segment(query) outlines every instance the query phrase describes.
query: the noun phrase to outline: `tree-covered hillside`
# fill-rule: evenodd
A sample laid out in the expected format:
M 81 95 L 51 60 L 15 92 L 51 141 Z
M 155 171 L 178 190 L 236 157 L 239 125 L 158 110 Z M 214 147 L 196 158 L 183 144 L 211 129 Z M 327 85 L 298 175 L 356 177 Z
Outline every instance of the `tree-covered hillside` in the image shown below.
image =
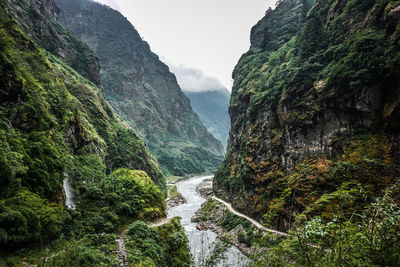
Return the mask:
M 223 155 L 223 148 L 220 142 L 211 135 L 203 125 L 197 115 L 193 112 L 189 101 L 182 92 L 173 74 L 169 71 L 168 67 L 159 60 L 158 56 L 151 52 L 149 45 L 143 40 L 130 22 L 117 11 L 90 0 L 58 0 L 61 10 L 59 21 L 83 41 L 87 43 L 98 55 L 101 66 L 101 78 L 107 100 L 120 116 L 130 124 L 146 142 L 150 150 L 157 158 L 164 172 L 168 175 L 183 176 L 189 174 L 208 172 L 216 170 L 222 161 Z
M 59 10 L 52 0 L 38 1 L 12 0 L 0 2 L 0 266 L 26 265 L 55 266 L 117 266 L 115 234 L 127 225 L 137 220 L 151 221 L 165 216 L 164 194 L 165 190 L 165 180 L 157 161 L 151 156 L 143 142 L 127 123 L 120 120 L 105 101 L 102 88 L 97 86 L 99 74 L 91 71 L 100 70 L 96 57 L 89 47 L 74 37 L 55 21 Z M 175 245 L 177 249 L 157 263 L 170 267 L 175 262 L 190 262 L 190 257 L 187 251 L 186 240 L 177 220 L 169 233 L 163 232 L 148 238 L 161 239 L 163 250 Z M 76 211 L 64 207 L 63 180 L 69 176 L 75 197 Z M 152 256 L 137 244 L 131 244 L 136 250 L 132 265 Z
M 267 11 L 265 15 L 252 30 L 250 50 L 242 56 L 233 73 L 234 83 L 229 110 L 232 122 L 227 157 L 214 178 L 214 189 L 218 195 L 232 202 L 235 207 L 243 212 L 260 219 L 269 226 L 284 231 L 302 229 L 291 241 L 280 245 L 285 246 L 275 264 L 284 262 L 311 266 L 327 264 L 360 266 L 375 265 L 393 266 L 399 263 L 398 245 L 399 205 L 398 193 L 400 153 L 399 147 L 400 89 L 400 2 L 387 0 L 283 0 L 278 2 L 276 9 Z M 306 228 L 299 228 L 304 223 L 308 222 Z M 314 253 L 317 247 L 323 248 Z

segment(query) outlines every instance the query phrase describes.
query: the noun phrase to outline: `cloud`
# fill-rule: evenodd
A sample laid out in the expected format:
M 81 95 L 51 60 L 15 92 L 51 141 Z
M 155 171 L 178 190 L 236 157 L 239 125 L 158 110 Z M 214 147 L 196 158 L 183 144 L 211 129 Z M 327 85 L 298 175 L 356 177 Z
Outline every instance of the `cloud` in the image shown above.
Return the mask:
M 114 9 L 120 12 L 121 12 L 121 9 L 119 5 L 117 0 L 95 0 L 95 1 L 105 5 L 109 6 Z
M 197 92 L 214 91 L 225 89 L 225 86 L 216 78 L 207 76 L 200 70 L 193 68 L 189 68 L 182 66 L 177 66 L 172 64 L 168 64 L 171 72 L 175 74 L 178 82 L 180 86 L 183 91 L 193 92 Z

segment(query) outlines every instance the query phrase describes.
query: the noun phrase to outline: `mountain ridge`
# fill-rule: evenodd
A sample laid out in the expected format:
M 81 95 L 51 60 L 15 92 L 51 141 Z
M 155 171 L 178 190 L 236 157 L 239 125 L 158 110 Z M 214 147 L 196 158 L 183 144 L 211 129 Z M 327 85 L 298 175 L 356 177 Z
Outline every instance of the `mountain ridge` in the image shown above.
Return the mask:
M 183 89 L 184 94 L 189 98 L 191 104 L 193 109 L 198 115 L 200 119 L 206 127 L 210 133 L 214 135 L 218 140 L 220 140 L 226 150 L 228 137 L 230 126 L 230 119 L 228 113 L 228 109 L 230 94 L 228 90 L 224 88 L 221 89 L 211 90 L 197 92 L 187 91 Z
M 0 2 L 0 187 L 0 266 L 28 265 L 63 266 L 111 266 L 118 262 L 115 250 L 116 233 L 123 227 L 128 226 L 132 230 L 127 239 L 133 240 L 137 228 L 146 233 L 143 220 L 155 220 L 166 215 L 164 198 L 166 192 L 165 178 L 157 161 L 149 152 L 145 144 L 127 123 L 119 119 L 105 100 L 100 83 L 96 84 L 99 70 L 96 56 L 89 48 L 61 26 L 55 19 L 57 9 L 51 0 L 37 1 L 10 0 Z M 129 261 L 145 261 L 162 266 L 170 266 L 177 263 L 189 265 L 190 259 L 186 238 L 178 218 L 152 232 L 146 239 L 159 255 L 157 259 L 146 259 L 144 255 Z M 63 180 L 68 176 L 75 202 L 75 210 L 64 206 Z M 144 249 L 129 242 L 129 250 L 144 254 Z
M 166 65 L 159 60 L 158 56 L 151 52 L 149 45 L 143 40 L 128 20 L 117 11 L 92 1 L 82 0 L 66 1 L 58 0 L 61 10 L 60 21 L 77 36 L 87 43 L 98 54 L 102 68 L 101 73 L 102 82 L 107 100 L 122 118 L 128 121 L 133 128 L 145 139 L 150 149 L 156 156 L 166 174 L 183 176 L 188 174 L 209 172 L 217 168 L 223 157 L 223 148 L 219 141 L 209 134 L 206 129 L 192 109 L 189 101 L 181 90 L 174 76 Z
M 398 63 L 398 50 L 395 44 L 399 37 L 394 29 L 397 21 L 395 16 L 389 16 L 391 1 L 367 2 L 360 9 L 355 8 L 358 1 L 318 1 L 312 6 L 313 1 L 287 0 L 280 2 L 276 9 L 268 11 L 263 19 L 252 29 L 251 48 L 240 60 L 233 73 L 234 83 L 229 111 L 232 122 L 227 157 L 214 178 L 214 188 L 218 195 L 232 202 L 234 207 L 257 218 L 261 218 L 281 230 L 290 229 L 296 218 L 311 208 L 316 200 L 340 189 L 340 184 L 346 182 L 338 178 L 348 175 L 347 181 L 354 179 L 367 187 L 373 186 L 377 195 L 398 176 L 390 164 L 398 164 L 399 153 L 398 140 L 398 87 L 399 73 L 395 70 Z M 385 162 L 389 165 L 378 166 L 371 162 Z M 325 175 L 330 182 L 319 182 Z M 351 167 L 360 171 L 351 173 Z M 352 22 L 345 20 L 354 15 Z M 337 174 L 328 174 L 329 169 Z M 374 175 L 383 178 L 375 180 Z M 340 164 L 350 164 L 347 168 Z

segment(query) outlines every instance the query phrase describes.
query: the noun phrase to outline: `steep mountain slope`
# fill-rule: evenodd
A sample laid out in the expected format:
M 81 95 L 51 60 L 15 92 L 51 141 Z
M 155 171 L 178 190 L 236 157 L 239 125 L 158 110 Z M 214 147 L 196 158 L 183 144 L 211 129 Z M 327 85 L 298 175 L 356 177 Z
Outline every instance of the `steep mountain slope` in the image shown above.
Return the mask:
M 58 17 L 60 10 L 58 6 L 52 1 L 46 1 L 42 4 L 41 4 L 33 11 L 26 5 L 16 6 L 12 1 L 8 1 L 14 8 L 9 10 L 16 19 L 20 28 L 37 43 L 44 48 L 61 59 L 81 74 L 81 75 L 90 80 L 97 85 L 101 84 L 99 71 L 100 67 L 96 55 L 81 42 L 59 26 L 51 21 Z M 47 18 L 47 20 L 43 20 L 43 16 Z
M 400 22 L 400 3 L 396 1 L 335 0 L 323 1 L 299 0 L 280 0 L 275 10 L 269 10 L 252 30 L 250 51 L 243 55 L 233 73 L 234 83 L 229 111 L 232 122 L 227 155 L 214 180 L 214 189 L 217 195 L 232 202 L 237 209 L 254 217 L 263 219 L 265 223 L 280 230 L 288 230 L 299 220 L 317 216 L 329 221 L 342 215 L 347 218 L 366 209 L 376 197 L 383 195 L 384 190 L 398 179 L 399 170 L 400 62 Z
M 220 142 L 208 133 L 196 114 L 192 111 L 189 101 L 181 91 L 175 77 L 150 49 L 148 44 L 142 40 L 138 33 L 125 17 L 110 8 L 89 0 L 58 0 L 61 8 L 60 22 L 93 49 L 99 57 L 101 67 L 101 77 L 106 97 L 108 101 L 120 116 L 129 122 L 132 127 L 145 139 L 150 149 L 156 156 L 166 174 L 181 175 L 209 171 L 217 168 L 222 160 L 223 148 Z
M 158 163 L 149 153 L 146 147 L 133 130 L 117 117 L 105 101 L 101 87 L 96 86 L 99 67 L 96 57 L 89 47 L 75 38 L 55 21 L 59 10 L 52 0 L 35 1 L 9 0 L 0 2 L 0 244 L 0 266 L 15 266 L 17 259 L 24 259 L 24 265 L 29 263 L 47 266 L 113 266 L 117 261 L 115 250 L 115 234 L 121 227 L 138 219 L 153 220 L 165 215 L 164 195 L 165 181 Z M 168 255 L 167 266 L 173 265 L 174 256 L 188 263 L 188 253 L 182 252 L 187 248 L 185 238 L 177 221 L 174 230 L 159 236 L 166 248 L 177 244 L 175 254 Z M 69 176 L 75 196 L 77 211 L 65 209 L 62 187 L 64 176 Z M 174 241 L 177 234 L 181 239 L 178 244 Z
M 223 145 L 225 149 L 227 146 L 227 142 L 230 126 L 230 119 L 228 113 L 228 108 L 230 96 L 229 92 L 225 89 L 211 91 L 197 92 L 186 91 L 183 87 L 183 92 L 189 99 L 192 107 L 194 111 L 198 114 L 200 119 L 206 127 L 208 131 L 216 137 Z
M 6 115 L 13 107 L 13 113 L 10 119 L 15 121 L 16 125 L 26 131 L 45 130 L 51 130 L 53 126 L 53 120 L 62 119 L 60 128 L 66 130 L 72 153 L 80 154 L 81 150 L 89 152 L 95 152 L 101 157 L 108 168 L 129 167 L 136 167 L 145 171 L 161 186 L 166 183 L 156 162 L 148 152 L 146 148 L 135 132 L 118 120 L 104 99 L 102 89 L 79 75 L 60 60 L 67 56 L 62 47 L 68 47 L 68 54 L 73 58 L 80 61 L 82 66 L 90 66 L 94 65 L 93 69 L 98 71 L 100 68 L 96 57 L 89 47 L 74 37 L 59 25 L 55 20 L 59 10 L 55 5 L 53 1 L 49 0 L 39 3 L 20 0 L 8 0 L 8 10 L 19 27 L 25 28 L 26 32 L 41 43 L 53 42 L 62 46 L 60 47 L 51 46 L 54 51 L 59 51 L 59 58 L 54 57 L 51 52 L 46 50 L 41 61 L 49 60 L 55 67 L 50 69 L 61 73 L 48 73 L 56 77 L 62 75 L 65 86 L 57 89 L 68 92 L 55 92 L 53 96 L 46 92 L 47 88 L 42 89 L 48 97 L 62 97 L 55 102 L 62 108 L 52 107 L 51 100 L 35 103 L 42 98 L 34 99 L 31 108 L 40 109 L 42 104 L 44 115 L 37 112 L 18 114 L 16 110 L 19 106 L 29 103 L 22 96 L 28 94 L 23 91 L 15 91 L 11 97 L 9 90 L 17 90 L 11 86 L 3 89 L 4 98 L 2 106 L 8 108 L 4 111 Z M 34 59 L 16 58 L 24 64 L 30 64 L 25 68 L 33 68 L 27 75 L 37 75 L 36 79 L 41 87 L 40 67 L 43 63 L 39 61 L 35 67 Z M 7 79 L 15 78 L 7 74 L 16 72 L 16 69 L 21 64 L 16 64 L 10 71 L 10 64 L 3 68 L 4 85 L 13 83 Z M 123 157 L 116 152 L 126 148 L 126 144 L 122 146 L 123 137 L 127 137 L 125 141 L 133 141 L 132 145 L 138 151 L 134 153 L 128 151 Z M 7 52 L 7 48 L 14 49 L 5 38 L 3 49 Z M 60 116 L 50 119 L 51 123 L 45 123 L 47 116 Z M 32 117 L 37 114 L 38 123 L 32 123 Z M 40 50 L 30 40 L 32 49 Z M 69 65 L 74 66 L 73 60 L 65 60 Z M 30 25 L 34 25 L 35 31 L 31 31 Z M 50 89 L 54 86 L 46 80 Z M 99 78 L 99 73 L 91 75 Z M 21 81 L 23 87 L 27 84 Z M 79 103 L 77 104 L 69 103 L 72 101 Z M 4 62 L 8 63 L 5 57 Z M 83 75 L 87 71 L 82 71 Z M 43 127 L 39 123 L 44 123 Z

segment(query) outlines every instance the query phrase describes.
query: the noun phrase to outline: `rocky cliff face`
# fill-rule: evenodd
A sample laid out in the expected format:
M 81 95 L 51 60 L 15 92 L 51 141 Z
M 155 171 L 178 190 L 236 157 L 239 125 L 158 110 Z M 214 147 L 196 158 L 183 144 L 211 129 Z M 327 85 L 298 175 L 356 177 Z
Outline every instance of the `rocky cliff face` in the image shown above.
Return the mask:
M 206 127 L 208 131 L 216 137 L 223 145 L 226 150 L 227 142 L 230 126 L 230 119 L 228 113 L 228 108 L 230 96 L 229 92 L 225 88 L 217 90 L 200 92 L 185 91 L 183 87 L 183 89 L 185 94 L 189 99 L 194 111 L 198 114 L 200 119 Z
M 18 0 L 7 0 L 10 9 L 9 10 L 22 30 L 36 42 L 44 48 L 61 59 L 77 71 L 86 78 L 90 80 L 94 83 L 99 86 L 101 82 L 100 79 L 100 67 L 96 55 L 85 45 L 62 28 L 59 24 L 55 23 L 59 15 L 60 10 L 53 0 L 45 0 L 41 1 L 37 0 L 24 1 Z
M 285 0 L 279 2 L 275 10 L 268 10 L 265 16 L 251 31 L 251 50 L 243 55 L 234 71 L 234 83 L 229 111 L 232 122 L 227 156 L 215 177 L 214 188 L 217 194 L 232 202 L 236 208 L 255 217 L 261 218 L 272 226 L 282 230 L 288 229 L 301 214 L 308 216 L 318 215 L 332 216 L 335 209 L 348 210 L 362 209 L 387 186 L 398 177 L 399 149 L 400 81 L 399 26 L 399 3 L 395 1 L 321 1 Z M 345 192 L 357 199 L 355 204 L 338 196 Z M 365 199 L 358 199 L 353 192 L 366 191 Z
M 165 187 L 165 181 L 158 163 L 132 128 L 118 118 L 105 100 L 102 89 L 95 84 L 99 68 L 96 57 L 89 47 L 74 37 L 55 20 L 59 10 L 52 1 L 37 1 L 12 0 L 0 2 L 0 189 L 0 266 L 8 265 L 2 258 L 20 248 L 43 245 L 63 235 L 73 237 L 84 247 L 89 244 L 79 239 L 84 235 L 104 232 L 105 236 L 116 231 L 122 222 L 140 217 L 157 218 L 165 214 L 165 207 L 162 191 Z M 78 212 L 72 216 L 64 207 L 62 185 L 66 175 L 70 177 Z M 130 168 L 136 171 L 119 171 L 120 177 L 108 176 L 111 171 L 120 168 Z M 124 184 L 132 192 L 127 195 L 135 195 L 135 199 L 127 199 Z M 79 56 L 78 70 L 72 68 Z M 115 245 L 112 236 L 110 247 Z
M 53 1 L 37 1 L 9 0 L 6 7 L 12 21 L 22 29 L 25 34 L 33 39 L 30 44 L 32 52 L 39 53 L 43 47 L 50 63 L 49 79 L 60 80 L 65 83 L 65 89 L 79 105 L 63 106 L 66 121 L 59 122 L 60 129 L 66 129 L 66 136 L 73 152 L 78 153 L 93 150 L 86 147 L 92 145 L 109 167 L 135 167 L 147 171 L 152 177 L 162 185 L 163 176 L 155 160 L 151 157 L 143 143 L 132 129 L 119 122 L 115 114 L 105 101 L 102 88 L 97 86 L 100 82 L 99 77 L 100 66 L 96 56 L 90 48 L 76 38 L 55 21 L 58 15 L 59 9 Z M 138 145 L 137 155 L 129 155 L 125 160 L 110 152 L 120 145 L 118 141 L 124 142 L 121 137 L 125 134 L 127 139 L 132 138 Z M 19 107 L 28 101 L 22 97 L 30 94 L 21 89 L 10 101 L 6 101 L 3 105 Z M 36 76 L 40 87 L 41 78 L 40 67 L 43 62 L 32 60 L 26 62 L 33 71 L 28 74 Z M 31 125 L 28 118 L 23 124 L 25 115 L 21 114 L 21 118 L 16 118 L 16 124 L 23 123 L 18 127 L 28 130 L 34 130 L 37 125 Z M 16 64 L 14 70 L 3 68 L 5 80 L 4 84 L 12 83 L 12 76 L 5 74 L 14 71 L 18 73 Z M 54 89 L 54 95 L 47 94 L 48 98 L 57 97 L 61 93 Z M 61 112 L 56 106 L 46 112 Z M 8 96 L 8 91 L 14 88 L 7 88 L 1 92 Z M 22 87 L 27 86 L 28 82 L 22 82 Z M 140 159 L 135 158 L 139 155 L 144 156 Z M 75 70 L 81 73 L 85 77 L 80 76 Z M 15 60 L 24 61 L 23 57 Z M 35 64 L 37 64 L 38 71 L 35 71 Z M 73 62 L 79 61 L 78 66 Z M 51 99 L 42 101 L 56 101 Z M 76 69 L 67 68 L 71 67 Z
M 168 67 L 159 60 L 158 56 L 151 52 L 149 45 L 143 41 L 136 30 L 120 13 L 110 8 L 88 0 L 59 0 L 61 11 L 59 21 L 93 49 L 98 54 L 101 66 L 101 77 L 107 99 L 119 115 L 130 123 L 146 141 L 151 151 L 155 154 L 164 170 L 167 174 L 180 175 L 209 171 L 218 167 L 222 160 L 223 149 L 221 143 L 208 133 L 196 114 L 192 111 L 189 101 L 181 91 L 174 75 L 169 71 Z

